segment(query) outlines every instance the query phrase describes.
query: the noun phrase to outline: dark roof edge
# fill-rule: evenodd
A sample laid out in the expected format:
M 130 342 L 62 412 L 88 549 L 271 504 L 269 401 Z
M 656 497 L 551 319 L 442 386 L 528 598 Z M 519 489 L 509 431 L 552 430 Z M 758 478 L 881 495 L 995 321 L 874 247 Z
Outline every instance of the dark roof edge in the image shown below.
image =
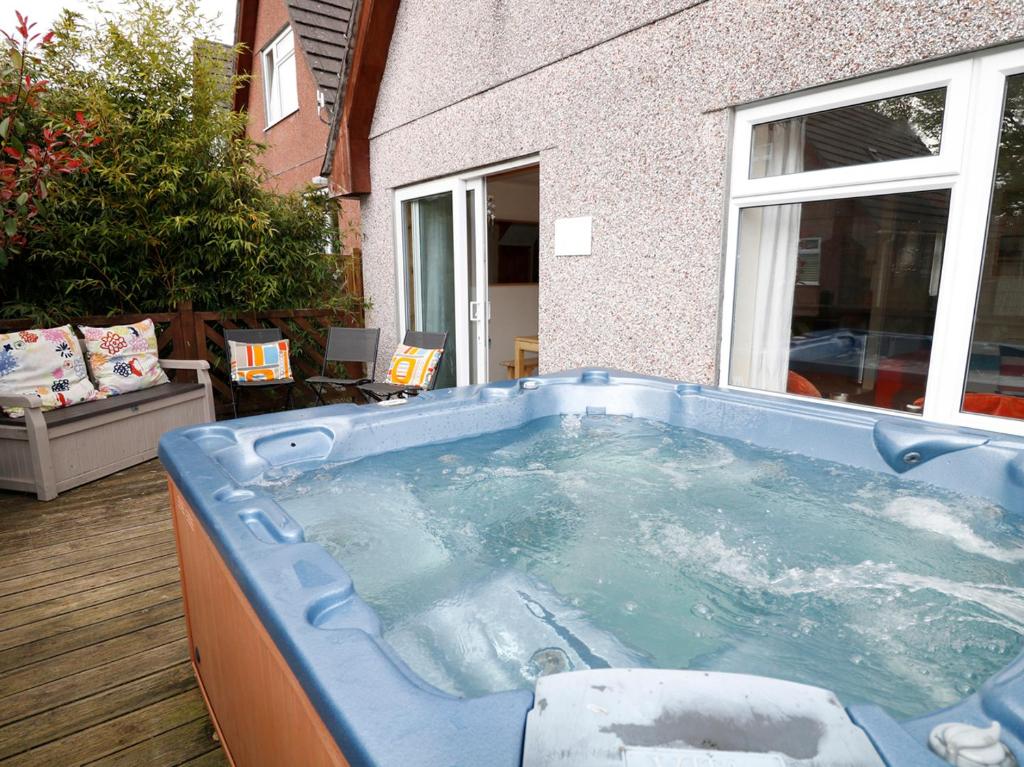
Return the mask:
M 243 44 L 244 48 L 239 51 L 234 64 L 234 75 L 251 76 L 254 52 L 256 18 L 258 10 L 258 0 L 237 0 L 234 39 L 234 45 Z M 251 81 L 247 79 L 234 93 L 232 104 L 234 111 L 240 112 L 247 109 Z

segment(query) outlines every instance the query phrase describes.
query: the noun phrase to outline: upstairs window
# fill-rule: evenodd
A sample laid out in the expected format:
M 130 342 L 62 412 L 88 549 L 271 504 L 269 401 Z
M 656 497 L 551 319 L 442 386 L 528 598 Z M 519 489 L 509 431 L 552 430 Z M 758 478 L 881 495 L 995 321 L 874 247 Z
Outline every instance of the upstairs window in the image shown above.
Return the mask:
M 720 382 L 727 386 L 823 399 L 961 425 L 1024 434 L 1024 126 L 1024 48 L 1003 49 L 737 109 L 733 141 Z
M 295 60 L 294 37 L 292 30 L 289 26 L 262 51 L 267 128 L 289 115 L 298 110 L 297 77 Z

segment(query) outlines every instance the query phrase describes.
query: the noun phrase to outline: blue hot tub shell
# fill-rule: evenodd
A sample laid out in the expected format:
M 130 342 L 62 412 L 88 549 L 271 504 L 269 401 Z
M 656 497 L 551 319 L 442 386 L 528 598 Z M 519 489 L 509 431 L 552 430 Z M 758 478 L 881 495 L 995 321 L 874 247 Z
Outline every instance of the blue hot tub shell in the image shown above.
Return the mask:
M 941 427 L 910 417 L 874 413 L 817 402 L 712 388 L 597 369 L 590 369 L 487 385 L 434 391 L 395 407 L 337 405 L 175 430 L 161 438 L 159 457 L 351 765 L 520 765 L 526 717 L 533 705 L 533 694 L 519 690 L 462 700 L 440 692 L 417 677 L 382 639 L 379 618 L 355 592 L 348 574 L 322 547 L 303 540 L 303 531 L 270 496 L 249 484 L 270 468 L 304 468 L 512 428 L 537 418 L 560 414 L 604 414 L 643 417 L 720 436 L 890 474 L 906 474 L 916 480 L 990 499 L 1014 514 L 1024 514 L 1024 440 L 981 431 Z M 1024 757 L 1024 656 L 985 683 L 977 693 L 948 709 L 899 724 L 876 706 L 850 706 L 850 718 L 864 729 L 886 764 L 902 766 L 943 764 L 926 747 L 929 730 L 938 722 L 1002 723 L 1005 742 L 1021 761 Z

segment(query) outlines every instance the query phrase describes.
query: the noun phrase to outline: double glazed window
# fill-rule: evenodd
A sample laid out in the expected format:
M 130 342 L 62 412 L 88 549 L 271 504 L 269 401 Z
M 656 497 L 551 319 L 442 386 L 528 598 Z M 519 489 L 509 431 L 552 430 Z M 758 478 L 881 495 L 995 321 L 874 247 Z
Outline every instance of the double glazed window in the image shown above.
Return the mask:
M 742 109 L 736 115 L 729 221 L 722 364 L 723 384 L 807 396 L 925 416 L 930 419 L 1024 434 L 1024 50 L 1015 48 Z
M 263 73 L 267 128 L 271 126 L 298 109 L 297 82 L 294 43 L 294 34 L 289 26 L 263 50 Z

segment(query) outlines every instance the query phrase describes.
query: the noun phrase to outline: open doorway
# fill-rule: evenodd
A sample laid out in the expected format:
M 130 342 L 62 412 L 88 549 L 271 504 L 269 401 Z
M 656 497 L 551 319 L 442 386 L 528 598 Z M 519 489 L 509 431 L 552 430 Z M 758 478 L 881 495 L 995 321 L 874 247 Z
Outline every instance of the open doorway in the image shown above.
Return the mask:
M 510 378 L 516 337 L 538 337 L 539 311 L 539 166 L 535 165 L 486 177 L 487 213 L 487 285 L 490 314 L 488 333 L 488 356 L 487 377 L 491 382 Z M 536 369 L 536 355 L 527 354 L 527 373 Z

